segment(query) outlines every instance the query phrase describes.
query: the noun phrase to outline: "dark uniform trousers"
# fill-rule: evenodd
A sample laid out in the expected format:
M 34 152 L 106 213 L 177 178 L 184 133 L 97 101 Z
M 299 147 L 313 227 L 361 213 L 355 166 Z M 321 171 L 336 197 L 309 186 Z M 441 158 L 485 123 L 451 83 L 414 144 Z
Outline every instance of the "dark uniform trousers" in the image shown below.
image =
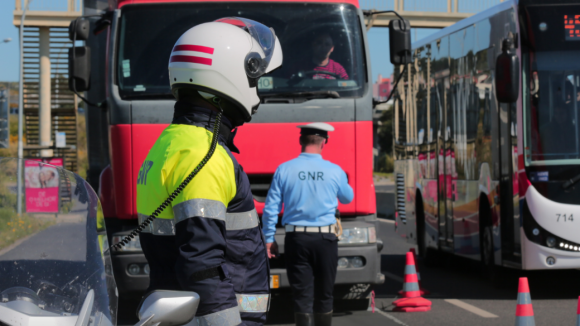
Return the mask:
M 285 258 L 288 276 L 293 295 L 295 313 L 326 313 L 333 310 L 333 290 L 337 271 L 338 249 L 338 240 L 336 234 L 330 233 L 288 232 L 285 237 Z

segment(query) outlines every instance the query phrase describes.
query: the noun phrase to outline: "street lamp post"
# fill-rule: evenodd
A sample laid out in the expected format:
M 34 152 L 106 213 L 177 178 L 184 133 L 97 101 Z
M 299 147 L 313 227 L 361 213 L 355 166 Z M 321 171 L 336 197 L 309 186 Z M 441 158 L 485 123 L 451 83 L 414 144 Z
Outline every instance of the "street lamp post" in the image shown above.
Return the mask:
M 25 6 L 21 17 L 19 33 L 19 38 L 20 44 L 19 48 L 20 58 L 19 85 L 19 95 L 18 118 L 18 166 L 17 189 L 17 212 L 20 216 L 22 214 L 23 170 L 23 161 L 22 163 L 23 155 L 23 111 L 24 107 L 23 102 L 23 64 L 24 44 L 23 35 L 24 22 L 27 10 L 31 1 L 31 0 L 25 1 Z
M 11 97 L 10 90 L 10 82 L 8 82 L 8 111 L 10 111 L 10 101 Z M 2 43 L 8 43 L 13 40 L 9 37 L 2 40 Z

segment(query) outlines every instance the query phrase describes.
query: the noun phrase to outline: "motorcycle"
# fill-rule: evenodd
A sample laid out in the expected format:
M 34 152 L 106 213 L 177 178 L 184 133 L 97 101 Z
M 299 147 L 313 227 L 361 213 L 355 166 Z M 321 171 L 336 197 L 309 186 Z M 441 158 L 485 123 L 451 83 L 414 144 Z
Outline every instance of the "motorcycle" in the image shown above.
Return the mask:
M 96 193 L 80 176 L 64 169 L 35 160 L 20 160 L 13 158 L 0 158 L 0 326 L 116 326 L 118 294 L 114 278 L 103 213 Z M 134 326 L 155 326 L 182 325 L 192 322 L 199 303 L 199 296 L 193 292 L 165 291 L 154 291 L 143 300 L 138 313 L 140 321 Z

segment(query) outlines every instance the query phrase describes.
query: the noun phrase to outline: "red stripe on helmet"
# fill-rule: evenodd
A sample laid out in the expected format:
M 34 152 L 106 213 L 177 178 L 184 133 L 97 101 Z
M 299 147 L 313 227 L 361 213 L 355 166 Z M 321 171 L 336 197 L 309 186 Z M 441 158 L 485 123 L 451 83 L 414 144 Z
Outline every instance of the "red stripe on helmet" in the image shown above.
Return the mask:
M 240 27 L 246 27 L 245 23 L 237 19 L 227 18 L 223 18 L 218 20 L 215 22 L 220 22 L 229 24 Z
M 170 62 L 184 62 L 202 64 L 211 66 L 212 64 L 212 59 L 194 56 L 180 55 L 174 55 L 170 57 Z
M 178 51 L 189 51 L 200 52 L 209 54 L 213 54 L 214 52 L 214 48 L 204 46 L 196 45 L 176 45 L 173 50 L 173 52 Z

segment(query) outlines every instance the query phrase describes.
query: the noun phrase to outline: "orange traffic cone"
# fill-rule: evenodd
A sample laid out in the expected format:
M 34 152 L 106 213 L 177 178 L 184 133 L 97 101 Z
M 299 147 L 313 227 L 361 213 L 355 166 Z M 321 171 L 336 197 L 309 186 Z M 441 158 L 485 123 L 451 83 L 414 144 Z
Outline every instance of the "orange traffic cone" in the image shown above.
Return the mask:
M 418 264 L 415 265 L 420 291 L 422 296 L 425 295 L 429 295 L 430 293 L 431 292 L 425 289 L 421 286 L 421 278 L 418 266 Z M 416 253 L 415 248 L 410 248 L 410 252 L 414 253 L 413 254 L 414 260 L 417 264 L 417 257 Z M 404 291 L 402 290 L 398 291 L 399 295 L 402 295 Z
M 394 307 L 395 305 L 394 311 L 412 312 L 421 311 L 430 311 L 432 302 L 421 297 L 421 293 L 418 282 L 413 254 L 411 251 L 406 254 L 405 281 L 403 289 L 402 298 L 393 302 Z
M 531 299 L 527 277 L 521 277 L 519 280 L 518 295 L 517 299 L 516 316 L 516 321 L 515 326 L 535 326 L 535 323 Z

